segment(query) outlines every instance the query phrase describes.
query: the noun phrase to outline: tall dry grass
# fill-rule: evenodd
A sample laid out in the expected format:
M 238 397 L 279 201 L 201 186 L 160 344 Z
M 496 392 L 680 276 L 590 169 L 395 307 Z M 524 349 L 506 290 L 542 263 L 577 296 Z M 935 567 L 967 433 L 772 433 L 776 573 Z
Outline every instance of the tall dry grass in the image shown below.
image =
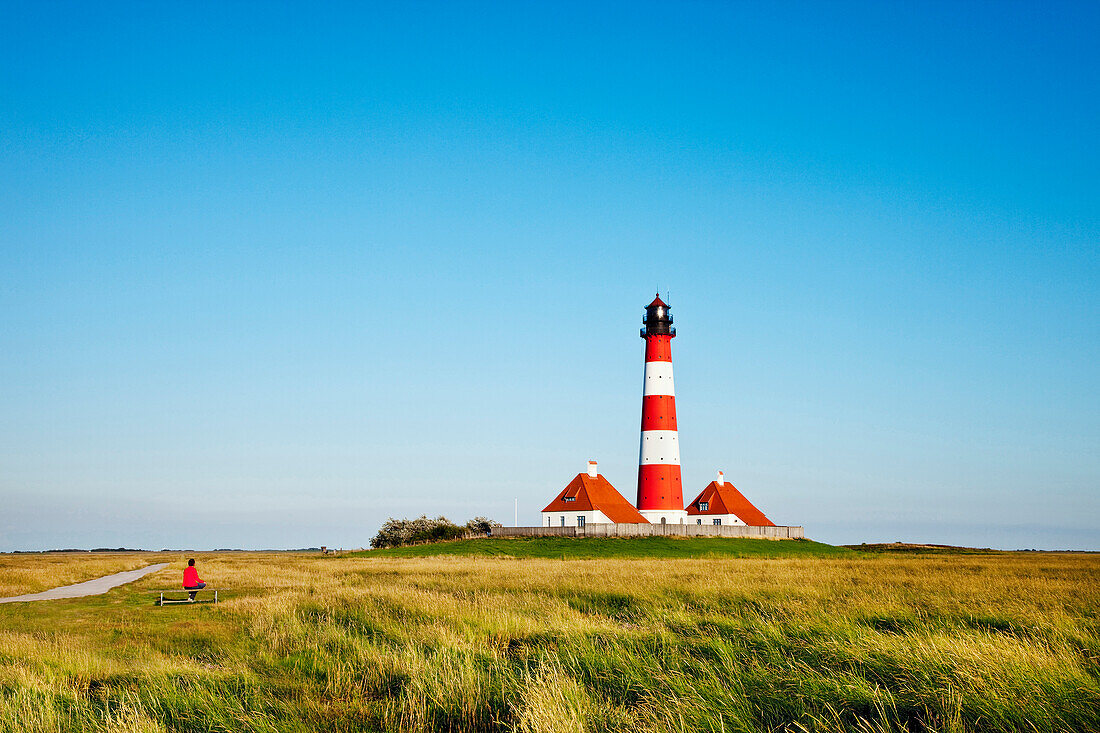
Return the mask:
M 45 553 L 41 554 L 0 554 L 0 598 L 33 593 L 56 587 L 73 584 L 115 573 L 131 570 L 156 562 L 165 562 L 157 554 L 107 553 Z
M 231 731 L 377 730 L 654 731 L 1072 731 L 1100 729 L 1100 559 L 1087 555 L 1015 555 L 746 560 L 522 560 L 463 558 L 395 560 L 235 554 L 199 558 L 202 577 L 235 590 L 220 606 L 153 608 L 139 588 L 121 589 L 96 600 L 62 602 L 44 611 L 0 607 L 0 731 L 114 730 Z

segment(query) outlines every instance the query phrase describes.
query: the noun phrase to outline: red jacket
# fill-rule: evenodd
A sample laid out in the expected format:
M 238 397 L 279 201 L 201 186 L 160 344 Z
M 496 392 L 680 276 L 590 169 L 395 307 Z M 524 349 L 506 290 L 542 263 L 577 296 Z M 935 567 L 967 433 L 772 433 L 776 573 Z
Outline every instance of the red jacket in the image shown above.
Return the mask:
M 192 565 L 185 568 L 183 576 L 183 587 L 188 588 L 196 586 L 203 581 L 198 577 L 197 570 Z

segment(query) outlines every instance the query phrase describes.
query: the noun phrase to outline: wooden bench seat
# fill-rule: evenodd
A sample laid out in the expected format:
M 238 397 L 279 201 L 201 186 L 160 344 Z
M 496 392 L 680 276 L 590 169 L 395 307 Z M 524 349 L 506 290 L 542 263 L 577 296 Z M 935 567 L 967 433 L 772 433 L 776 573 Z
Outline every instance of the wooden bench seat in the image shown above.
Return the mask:
M 213 600 L 208 602 L 218 603 L 218 590 L 227 590 L 223 588 L 206 587 L 199 589 L 187 589 L 179 588 L 147 591 L 150 593 L 157 594 L 159 597 L 155 604 L 161 606 L 167 604 L 182 603 L 201 602 L 199 601 L 190 601 L 189 594 L 194 593 L 213 592 Z M 165 599 L 165 594 L 185 594 L 185 598 L 171 598 Z

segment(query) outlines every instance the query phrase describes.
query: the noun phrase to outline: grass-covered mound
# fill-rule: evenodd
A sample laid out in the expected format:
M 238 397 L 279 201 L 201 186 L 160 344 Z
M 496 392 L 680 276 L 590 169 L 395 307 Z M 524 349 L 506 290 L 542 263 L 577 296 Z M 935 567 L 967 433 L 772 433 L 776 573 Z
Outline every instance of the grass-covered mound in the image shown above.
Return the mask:
M 919 544 L 895 542 L 891 543 L 864 543 L 857 545 L 841 545 L 844 547 L 863 552 L 875 553 L 906 554 L 921 554 L 930 555 L 934 554 L 951 555 L 979 555 L 996 554 L 1004 552 L 996 549 L 932 544 Z
M 775 557 L 836 557 L 853 555 L 854 551 L 808 540 L 772 540 L 745 538 L 671 537 L 593 538 L 533 537 L 481 538 L 376 550 L 356 554 L 372 557 L 486 556 L 491 557 L 570 559 L 623 558 L 720 558 Z

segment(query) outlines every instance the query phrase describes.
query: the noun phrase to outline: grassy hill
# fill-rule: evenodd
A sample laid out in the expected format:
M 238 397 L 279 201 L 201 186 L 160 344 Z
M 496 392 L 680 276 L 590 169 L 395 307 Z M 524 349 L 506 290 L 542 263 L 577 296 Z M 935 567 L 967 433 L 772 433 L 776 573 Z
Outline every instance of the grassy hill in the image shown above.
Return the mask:
M 377 550 L 354 554 L 371 557 L 471 556 L 564 559 L 629 558 L 714 558 L 827 557 L 854 556 L 854 551 L 808 540 L 779 541 L 747 538 L 666 537 L 600 538 L 519 537 L 463 540 Z

